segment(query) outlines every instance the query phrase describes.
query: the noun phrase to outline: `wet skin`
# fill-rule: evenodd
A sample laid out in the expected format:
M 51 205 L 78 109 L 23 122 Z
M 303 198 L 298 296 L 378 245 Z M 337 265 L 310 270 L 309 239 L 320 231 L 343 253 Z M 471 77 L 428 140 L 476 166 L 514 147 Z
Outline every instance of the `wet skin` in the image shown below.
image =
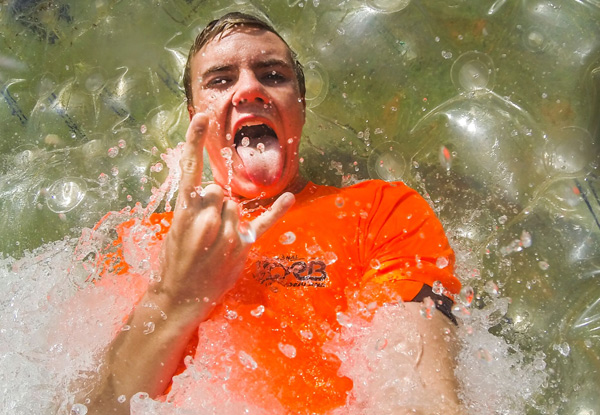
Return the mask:
M 254 28 L 239 28 L 213 40 L 199 51 L 193 59 L 191 67 L 193 99 L 193 107 L 189 108 L 190 114 L 205 113 L 209 119 L 205 146 L 211 162 L 211 167 L 215 181 L 223 187 L 228 185 L 228 168 L 222 153 L 223 148 L 232 148 L 232 166 L 231 191 L 236 196 L 249 199 L 259 197 L 272 198 L 295 186 L 301 181 L 298 171 L 298 148 L 305 119 L 305 101 L 300 94 L 290 52 L 284 42 L 273 33 Z M 276 133 L 276 141 L 272 140 L 266 143 L 266 150 L 263 155 L 252 142 L 248 148 L 242 148 L 235 140 L 236 134 L 243 125 L 265 124 Z

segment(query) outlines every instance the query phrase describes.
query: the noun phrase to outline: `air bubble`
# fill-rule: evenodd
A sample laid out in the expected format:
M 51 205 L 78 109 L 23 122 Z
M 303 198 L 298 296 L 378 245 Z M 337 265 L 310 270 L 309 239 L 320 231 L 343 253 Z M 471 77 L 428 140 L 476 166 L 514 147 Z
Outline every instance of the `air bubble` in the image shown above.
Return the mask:
M 336 196 L 335 203 L 336 207 L 341 208 L 344 206 L 344 198 L 342 196 L 338 196 L 337 198 Z
M 387 13 L 392 13 L 400 11 L 404 9 L 409 6 L 411 0 L 367 0 L 367 5 L 373 9 L 380 12 Z
M 256 147 L 259 152 L 262 153 L 265 151 L 265 147 L 264 143 L 258 143 Z
M 87 187 L 86 183 L 80 178 L 66 177 L 55 181 L 47 190 L 46 204 L 51 211 L 59 214 L 69 212 L 79 205 L 86 195 Z
M 111 158 L 113 158 L 117 156 L 119 152 L 119 148 L 117 147 L 110 147 L 108 151 L 108 156 Z
M 492 90 L 494 86 L 495 76 L 495 71 L 492 59 L 487 55 L 483 53 L 474 51 L 470 51 L 459 56 L 453 64 L 451 70 L 451 79 L 454 86 L 461 91 L 471 92 L 483 90 Z
M 538 266 L 541 270 L 545 271 L 549 269 L 550 265 L 545 261 L 540 261 L 538 262 Z
M 327 95 L 329 86 L 328 73 L 320 63 L 316 61 L 310 61 L 304 66 L 306 88 L 305 99 L 308 108 L 313 108 L 322 103 Z
M 381 179 L 387 181 L 401 181 L 404 175 L 406 164 L 404 157 L 397 143 L 389 141 L 379 145 L 374 148 L 369 156 L 367 163 L 369 175 L 372 179 Z
M 250 139 L 247 137 L 243 137 L 241 141 L 241 145 L 244 147 L 248 147 L 250 143 Z

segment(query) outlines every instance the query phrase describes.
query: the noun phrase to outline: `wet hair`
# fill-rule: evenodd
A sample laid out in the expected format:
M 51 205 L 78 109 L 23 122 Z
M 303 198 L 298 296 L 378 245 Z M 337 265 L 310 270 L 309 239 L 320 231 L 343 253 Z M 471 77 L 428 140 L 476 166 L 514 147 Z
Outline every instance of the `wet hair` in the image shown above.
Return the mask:
M 225 33 L 238 27 L 249 27 L 261 29 L 272 33 L 278 36 L 288 48 L 297 80 L 301 96 L 304 97 L 306 91 L 303 67 L 297 59 L 297 54 L 292 50 L 288 44 L 272 26 L 259 18 L 251 15 L 239 12 L 232 12 L 226 14 L 220 18 L 212 21 L 198 34 L 189 52 L 184 72 L 183 81 L 188 107 L 193 107 L 193 98 L 191 72 L 191 65 L 193 58 L 204 46 L 217 37 L 223 36 Z

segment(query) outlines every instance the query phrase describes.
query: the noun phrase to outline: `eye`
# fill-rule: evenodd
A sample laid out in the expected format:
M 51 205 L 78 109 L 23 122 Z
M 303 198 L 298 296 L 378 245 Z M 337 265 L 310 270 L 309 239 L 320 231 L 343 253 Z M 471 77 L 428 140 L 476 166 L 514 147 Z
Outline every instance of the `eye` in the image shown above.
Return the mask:
M 274 70 L 267 72 L 263 77 L 264 81 L 267 83 L 273 84 L 275 85 L 287 81 L 287 77 L 283 74 L 280 72 Z
M 206 83 L 206 87 L 213 88 L 226 87 L 231 81 L 230 77 L 220 76 L 219 77 L 215 77 L 211 79 Z

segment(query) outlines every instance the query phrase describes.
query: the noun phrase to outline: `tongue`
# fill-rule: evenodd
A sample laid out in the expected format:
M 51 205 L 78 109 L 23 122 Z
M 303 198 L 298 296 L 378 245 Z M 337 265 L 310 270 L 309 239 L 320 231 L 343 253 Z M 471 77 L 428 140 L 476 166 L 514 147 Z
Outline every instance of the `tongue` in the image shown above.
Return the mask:
M 243 163 L 246 173 L 253 182 L 258 185 L 270 185 L 279 179 L 283 166 L 283 155 L 278 141 L 276 137 L 266 135 L 258 138 L 251 139 L 249 145 L 245 147 L 241 145 L 237 145 L 237 152 Z

